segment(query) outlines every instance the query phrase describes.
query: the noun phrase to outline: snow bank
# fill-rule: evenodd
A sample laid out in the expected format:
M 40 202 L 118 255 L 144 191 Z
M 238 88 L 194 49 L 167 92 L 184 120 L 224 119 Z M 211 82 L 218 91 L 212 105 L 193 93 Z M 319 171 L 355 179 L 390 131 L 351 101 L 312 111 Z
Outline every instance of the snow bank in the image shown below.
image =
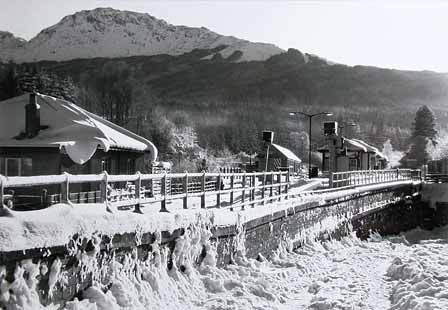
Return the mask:
M 11 211 L 13 217 L 0 217 L 0 251 L 10 251 L 54 246 L 65 245 L 76 235 L 90 239 L 94 236 L 99 235 L 113 236 L 115 234 L 142 232 L 173 231 L 178 228 L 186 227 L 195 222 L 200 218 L 204 221 L 212 217 L 210 212 L 205 211 L 198 213 L 194 210 L 186 210 L 180 217 L 176 212 L 170 213 L 164 213 L 158 212 L 159 206 L 154 205 L 152 210 L 145 210 L 146 214 L 135 213 L 130 210 L 119 211 L 110 207 L 106 208 L 106 204 L 78 204 L 74 206 L 67 204 L 57 204 L 48 208 L 34 211 L 20 212 Z M 115 212 L 107 212 L 108 208 Z
M 448 226 L 433 233 L 416 230 L 398 237 L 384 238 L 378 235 L 372 235 L 369 241 L 362 241 L 351 235 L 339 241 L 332 240 L 322 243 L 310 242 L 293 252 L 287 247 L 280 247 L 271 260 L 260 257 L 259 261 L 246 258 L 243 249 L 237 253 L 234 264 L 219 269 L 214 263 L 215 247 L 209 241 L 210 232 L 202 224 L 198 224 L 177 241 L 173 254 L 173 266 L 169 271 L 166 267 L 169 257 L 167 249 L 159 247 L 160 238 L 152 245 L 153 251 L 145 261 L 137 260 L 131 252 L 121 263 L 115 262 L 98 267 L 97 272 L 107 276 L 106 286 L 94 278 L 93 285 L 81 294 L 83 299 L 66 303 L 65 309 L 103 309 L 108 310 L 131 309 L 324 309 L 391 309 L 447 309 L 448 264 L 446 258 L 448 251 L 447 239 L 437 239 L 448 234 Z M 43 307 L 36 304 L 35 284 L 20 278 L 15 283 L 9 284 L 5 281 L 1 282 L 0 296 L 4 299 L 5 294 L 16 303 L 9 303 L 7 309 L 56 309 L 55 305 Z M 16 271 L 20 277 L 25 270 L 35 276 L 39 266 L 25 261 Z M 81 262 L 88 267 L 95 256 L 84 256 Z M 197 264 L 204 246 L 209 251 L 201 264 Z M 239 239 L 239 245 L 244 244 L 244 239 Z M 420 234 L 424 239 L 414 240 Z M 0 279 L 2 279 L 2 270 L 0 266 Z M 65 276 L 61 272 L 59 280 Z
M 417 241 L 418 243 L 411 246 L 409 252 L 404 255 L 395 257 L 388 269 L 386 275 L 393 284 L 390 297 L 391 301 L 391 310 L 399 310 L 414 309 L 418 310 L 435 309 L 448 309 L 448 260 L 447 256 L 448 252 L 448 228 L 436 230 L 434 233 L 428 234 L 428 232 L 417 230 L 421 237 L 430 239 Z M 415 238 L 416 231 L 410 233 L 410 238 Z M 439 235 L 444 235 L 445 239 L 438 239 Z

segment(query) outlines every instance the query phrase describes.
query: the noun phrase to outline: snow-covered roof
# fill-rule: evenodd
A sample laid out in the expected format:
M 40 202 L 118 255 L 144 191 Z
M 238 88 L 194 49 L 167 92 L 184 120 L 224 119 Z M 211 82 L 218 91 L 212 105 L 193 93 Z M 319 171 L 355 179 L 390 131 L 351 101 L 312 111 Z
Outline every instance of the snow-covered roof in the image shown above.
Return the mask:
M 344 146 L 348 147 L 351 150 L 357 150 L 365 152 L 372 152 L 372 151 L 368 145 L 360 140 L 354 139 L 349 139 L 344 137 L 343 140 Z
M 343 137 L 344 144 L 343 146 L 348 148 L 351 151 L 359 151 L 373 153 L 379 158 L 381 159 L 388 160 L 386 156 L 375 147 L 359 139 L 350 139 Z M 327 146 L 317 149 L 321 152 L 328 152 L 328 146 Z
M 290 160 L 295 161 L 300 163 L 301 161 L 301 159 L 296 156 L 292 151 L 286 148 L 276 144 L 272 144 L 272 146 L 285 156 L 287 158 Z
M 7 147 L 63 147 L 70 158 L 78 164 L 82 164 L 89 160 L 98 148 L 106 152 L 112 148 L 139 151 L 148 153 L 153 162 L 157 157 L 157 148 L 148 140 L 81 108 L 70 102 L 41 94 L 36 94 L 37 102 L 40 107 L 40 124 L 49 128 L 39 130 L 37 137 L 21 139 L 15 138 L 25 131 L 25 107 L 29 102 L 29 93 L 20 96 L 0 102 L 0 146 Z
M 372 152 L 373 153 L 378 157 L 382 159 L 388 160 L 387 159 L 387 158 L 383 153 L 379 151 L 379 149 L 361 140 L 357 139 L 352 139 L 350 140 L 356 142 L 365 146 L 368 152 Z

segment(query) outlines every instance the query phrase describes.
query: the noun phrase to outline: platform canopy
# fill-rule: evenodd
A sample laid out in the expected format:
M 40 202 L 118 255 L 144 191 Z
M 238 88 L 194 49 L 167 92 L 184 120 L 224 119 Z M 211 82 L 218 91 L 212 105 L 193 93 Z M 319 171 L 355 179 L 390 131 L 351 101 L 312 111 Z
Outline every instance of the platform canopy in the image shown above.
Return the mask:
M 30 94 L 26 94 L 0 102 L 0 147 L 57 147 L 64 150 L 73 161 L 79 164 L 83 164 L 93 156 L 98 147 L 106 153 L 111 149 L 117 149 L 142 152 L 149 154 L 149 158 L 154 162 L 157 157 L 157 148 L 148 140 L 132 132 L 83 109 L 73 103 L 64 100 L 41 94 L 36 94 L 37 103 L 40 110 L 40 129 L 36 137 L 30 138 L 24 137 L 26 117 L 25 107 L 29 102 Z
M 286 148 L 276 144 L 272 144 L 272 146 L 288 159 L 295 162 L 300 163 L 302 162 L 300 158 L 299 158 L 290 150 Z

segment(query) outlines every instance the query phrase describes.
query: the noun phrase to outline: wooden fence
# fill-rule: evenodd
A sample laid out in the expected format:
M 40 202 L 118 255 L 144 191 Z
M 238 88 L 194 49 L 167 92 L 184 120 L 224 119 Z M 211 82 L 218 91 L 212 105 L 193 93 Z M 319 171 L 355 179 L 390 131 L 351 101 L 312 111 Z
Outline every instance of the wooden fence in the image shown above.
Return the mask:
M 39 201 L 46 206 L 60 202 L 83 203 L 103 203 L 108 202 L 118 207 L 133 206 L 139 209 L 142 204 L 160 203 L 160 211 L 166 211 L 167 202 L 182 199 L 182 208 L 188 208 L 190 198 L 200 197 L 200 207 L 221 207 L 224 194 L 228 200 L 227 205 L 232 206 L 236 205 L 243 208 L 247 205 L 263 204 L 268 200 L 281 199 L 281 194 L 288 193 L 289 183 L 289 174 L 285 172 L 247 173 L 199 173 L 143 174 L 138 173 L 134 175 L 109 175 L 105 173 L 97 175 L 74 175 L 68 174 L 45 176 L 15 177 L 5 177 L 0 175 L 0 202 L 10 200 L 15 196 L 7 191 L 33 187 L 39 187 L 42 191 Z M 71 188 L 76 184 L 80 184 L 99 189 L 95 190 L 71 192 Z M 207 205 L 206 196 L 215 196 L 216 198 L 211 205 Z M 47 188 L 56 185 L 58 189 L 57 193 L 48 193 Z
M 405 180 L 421 180 L 421 170 L 403 169 L 391 169 L 389 170 L 371 170 L 351 171 L 331 173 L 329 179 L 329 188 L 338 188 L 352 186 L 357 186 L 373 184 L 396 181 Z
M 58 202 L 83 203 L 110 203 L 117 207 L 135 207 L 135 211 L 140 211 L 140 206 L 144 204 L 160 204 L 160 211 L 167 211 L 167 203 L 174 201 L 180 201 L 179 206 L 186 209 L 191 206 L 191 200 L 196 198 L 201 208 L 229 206 L 231 208 L 244 208 L 249 205 L 254 206 L 268 202 L 279 201 L 295 195 L 289 195 L 290 181 L 288 171 L 278 172 L 232 173 L 188 173 L 117 175 L 109 175 L 105 173 L 97 175 L 73 175 L 67 174 L 47 176 L 13 177 L 5 177 L 0 175 L 0 202 L 14 201 L 15 197 L 14 190 L 37 187 L 42 191 L 42 195 L 37 196 L 41 208 Z M 400 169 L 393 170 L 375 170 L 342 172 L 332 173 L 329 180 L 329 189 L 334 190 L 346 187 L 350 187 L 404 180 L 421 180 L 420 170 Z M 91 188 L 87 191 L 79 191 L 80 185 Z M 55 192 L 48 192 L 49 187 L 56 188 Z M 0 203 L 0 209 L 4 205 Z

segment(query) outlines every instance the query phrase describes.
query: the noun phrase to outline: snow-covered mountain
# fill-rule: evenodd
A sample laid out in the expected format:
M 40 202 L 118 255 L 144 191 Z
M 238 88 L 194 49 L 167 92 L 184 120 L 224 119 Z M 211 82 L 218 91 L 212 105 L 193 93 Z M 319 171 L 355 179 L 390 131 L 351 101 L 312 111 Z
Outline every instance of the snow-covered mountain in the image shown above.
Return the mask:
M 93 10 L 79 12 L 65 17 L 57 24 L 41 31 L 37 36 L 28 41 L 18 38 L 7 32 L 0 32 L 0 61 L 6 62 L 11 60 L 18 63 L 51 60 L 61 61 L 82 58 L 107 57 L 111 58 L 144 55 L 148 56 L 160 54 L 179 55 L 197 49 L 209 49 L 224 45 L 228 46 L 220 52 L 224 59 L 238 51 L 243 52 L 237 61 L 265 60 L 284 51 L 275 45 L 263 43 L 255 43 L 229 36 L 224 36 L 204 28 L 196 28 L 172 25 L 148 14 L 117 10 L 109 8 L 98 8 Z
M 27 43 L 26 40 L 19 38 L 15 37 L 12 33 L 3 31 L 0 31 L 0 61 L 3 60 L 11 60 L 15 58 L 15 54 L 19 51 L 22 51 Z

